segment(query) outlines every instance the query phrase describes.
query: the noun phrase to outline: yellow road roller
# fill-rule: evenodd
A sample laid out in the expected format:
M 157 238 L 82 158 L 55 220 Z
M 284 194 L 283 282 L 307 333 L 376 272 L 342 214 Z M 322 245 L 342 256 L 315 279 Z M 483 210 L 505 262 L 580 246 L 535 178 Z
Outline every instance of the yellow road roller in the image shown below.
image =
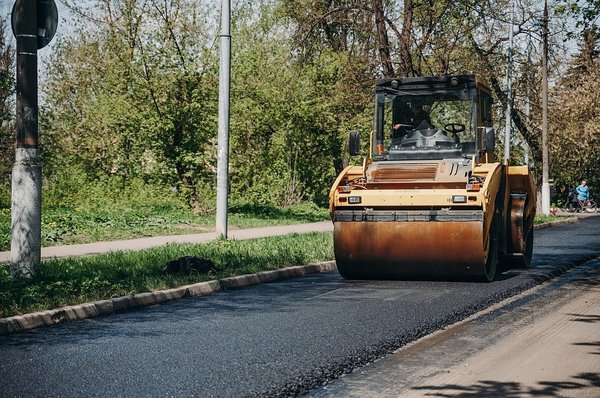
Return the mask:
M 350 279 L 417 279 L 424 278 L 493 280 L 499 262 L 521 267 L 529 266 L 532 256 L 535 207 L 535 182 L 527 166 L 512 166 L 494 159 L 495 132 L 492 126 L 491 90 L 474 75 L 448 76 L 383 79 L 376 82 L 374 129 L 371 135 L 370 152 L 361 165 L 348 166 L 337 178 L 330 191 L 330 213 L 334 226 L 334 248 L 337 267 L 342 277 Z M 349 142 L 350 155 L 358 155 L 360 151 L 359 132 L 351 132 Z

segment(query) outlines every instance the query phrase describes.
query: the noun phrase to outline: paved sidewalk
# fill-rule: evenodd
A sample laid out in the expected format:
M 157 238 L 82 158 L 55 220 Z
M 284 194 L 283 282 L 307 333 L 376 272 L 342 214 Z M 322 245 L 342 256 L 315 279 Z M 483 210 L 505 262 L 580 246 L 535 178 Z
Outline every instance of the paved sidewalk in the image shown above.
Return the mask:
M 218 235 L 215 232 L 197 234 L 151 237 L 128 240 L 124 240 L 60 246 L 44 247 L 41 252 L 42 259 L 92 255 L 120 251 L 134 251 L 146 249 L 172 243 L 176 244 L 187 243 L 202 243 L 217 239 Z M 326 232 L 333 231 L 333 226 L 330 220 L 315 223 L 287 225 L 235 230 L 230 230 L 228 233 L 230 239 L 241 240 L 264 237 L 285 235 L 293 233 Z M 6 262 L 10 262 L 10 251 L 0 252 L 0 263 Z

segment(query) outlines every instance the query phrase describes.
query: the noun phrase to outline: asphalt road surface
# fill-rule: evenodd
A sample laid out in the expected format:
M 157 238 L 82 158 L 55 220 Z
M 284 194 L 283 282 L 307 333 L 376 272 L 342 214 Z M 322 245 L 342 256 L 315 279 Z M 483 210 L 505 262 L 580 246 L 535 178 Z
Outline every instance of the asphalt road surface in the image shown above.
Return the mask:
M 543 281 L 573 265 L 600 255 L 600 217 L 591 217 L 572 224 L 536 231 L 533 267 L 527 271 L 506 271 L 491 283 L 423 281 L 345 281 L 335 271 L 193 298 L 122 314 L 93 319 L 0 338 L 0 396 L 56 397 L 195 396 L 201 397 L 288 396 L 302 393 L 386 355 L 406 344 Z

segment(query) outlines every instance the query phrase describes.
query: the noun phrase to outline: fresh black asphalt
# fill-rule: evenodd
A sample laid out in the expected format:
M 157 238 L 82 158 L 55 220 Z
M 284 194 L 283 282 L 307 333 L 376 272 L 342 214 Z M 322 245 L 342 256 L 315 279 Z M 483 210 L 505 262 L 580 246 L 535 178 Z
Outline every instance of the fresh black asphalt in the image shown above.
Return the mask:
M 93 319 L 0 338 L 0 397 L 186 397 L 290 396 L 296 395 L 382 356 L 415 339 L 468 316 L 504 298 L 524 290 L 577 264 L 600 254 L 600 217 L 590 217 L 574 223 L 536 231 L 533 267 L 527 271 L 506 271 L 491 283 L 424 281 L 345 281 L 335 271 L 192 298 L 122 314 Z

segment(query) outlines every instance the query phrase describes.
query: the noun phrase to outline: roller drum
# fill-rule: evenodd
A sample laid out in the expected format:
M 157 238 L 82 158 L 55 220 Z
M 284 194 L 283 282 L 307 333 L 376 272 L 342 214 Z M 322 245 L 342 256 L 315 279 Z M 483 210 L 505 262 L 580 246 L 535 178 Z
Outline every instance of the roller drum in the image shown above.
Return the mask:
M 380 222 L 358 221 L 342 221 L 334 222 L 334 244 L 337 267 L 342 276 L 352 279 L 413 279 L 417 278 L 468 279 L 491 279 L 485 274 L 490 244 L 484 234 L 484 221 L 396 221 Z

